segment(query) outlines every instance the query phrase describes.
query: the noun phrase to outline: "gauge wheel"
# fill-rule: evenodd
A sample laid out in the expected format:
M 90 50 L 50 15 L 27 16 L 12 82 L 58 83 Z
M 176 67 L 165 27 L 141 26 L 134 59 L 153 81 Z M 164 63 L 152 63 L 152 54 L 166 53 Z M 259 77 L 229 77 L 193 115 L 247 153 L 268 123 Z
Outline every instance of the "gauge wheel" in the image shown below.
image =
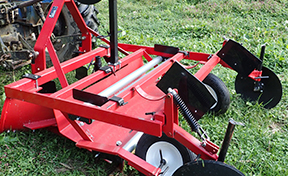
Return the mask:
M 173 175 L 174 176 L 201 176 L 224 176 L 222 175 L 229 176 L 244 176 L 244 174 L 232 166 L 219 161 L 207 160 L 199 160 L 197 161 L 191 162 L 184 165 L 179 168 Z
M 212 106 L 209 111 L 218 114 L 223 114 L 228 110 L 230 103 L 230 94 L 228 89 L 224 83 L 220 78 L 215 75 L 211 73 L 209 73 L 205 79 L 204 78 L 203 82 L 212 95 L 216 101 L 217 102 L 213 105 Z
M 150 164 L 158 168 L 160 165 L 162 160 L 163 167 L 161 168 L 162 172 L 164 172 L 163 176 L 170 176 L 180 167 L 184 164 L 189 162 L 195 159 L 196 155 L 184 146 L 174 139 L 168 137 L 164 134 L 160 138 L 155 136 L 147 135 L 149 134 L 144 134 L 140 139 L 138 142 L 135 153 L 136 155 L 144 160 Z M 145 175 L 143 174 L 141 173 L 141 175 Z

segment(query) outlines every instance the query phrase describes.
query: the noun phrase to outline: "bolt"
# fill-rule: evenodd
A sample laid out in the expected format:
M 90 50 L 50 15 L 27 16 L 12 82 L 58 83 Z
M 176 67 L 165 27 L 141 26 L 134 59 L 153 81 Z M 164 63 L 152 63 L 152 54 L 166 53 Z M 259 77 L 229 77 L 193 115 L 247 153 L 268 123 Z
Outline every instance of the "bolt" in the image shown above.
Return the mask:
M 97 158 L 100 154 L 101 153 L 98 153 L 93 157 Z
M 82 126 L 84 125 L 84 122 L 80 122 L 79 125 Z
M 122 145 L 122 142 L 121 141 L 117 141 L 116 144 L 116 146 L 118 146 Z
M 202 142 L 201 145 L 202 147 L 206 147 L 206 143 L 204 142 Z

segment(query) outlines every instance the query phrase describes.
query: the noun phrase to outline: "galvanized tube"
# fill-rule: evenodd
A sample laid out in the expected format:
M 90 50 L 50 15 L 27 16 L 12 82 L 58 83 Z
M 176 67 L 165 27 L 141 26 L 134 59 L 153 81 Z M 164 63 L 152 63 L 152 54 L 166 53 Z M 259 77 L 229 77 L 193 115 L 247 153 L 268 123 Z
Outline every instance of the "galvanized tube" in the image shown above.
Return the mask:
M 143 66 L 133 72 L 127 76 L 117 82 L 101 92 L 98 95 L 105 97 L 108 97 L 112 95 L 130 83 L 138 77 L 152 68 L 156 65 L 160 63 L 162 61 L 162 57 L 160 56 L 158 56 Z
M 138 132 L 123 146 L 123 150 L 124 149 L 127 151 L 132 152 L 135 148 L 139 140 L 143 134 L 143 132 Z

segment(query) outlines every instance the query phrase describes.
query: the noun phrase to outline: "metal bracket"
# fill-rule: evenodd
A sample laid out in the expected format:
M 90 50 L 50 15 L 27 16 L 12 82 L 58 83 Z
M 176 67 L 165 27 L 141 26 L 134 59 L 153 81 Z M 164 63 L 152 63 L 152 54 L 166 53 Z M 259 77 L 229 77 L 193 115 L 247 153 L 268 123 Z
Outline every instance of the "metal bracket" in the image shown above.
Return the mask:
M 121 106 L 125 105 L 129 102 L 124 102 L 124 99 L 120 97 L 114 96 L 113 97 L 108 100 L 110 100 L 116 102 L 117 102 L 118 105 Z
M 115 70 L 113 71 L 116 71 L 116 67 L 118 66 L 118 70 L 121 69 L 121 61 L 117 61 L 119 62 L 113 63 L 108 62 L 108 64 L 110 67 L 114 67 Z
M 107 45 L 103 45 L 101 44 L 97 46 L 100 47 L 107 49 L 111 47 Z
M 104 71 L 105 73 L 109 73 L 112 72 L 115 76 L 116 74 L 115 73 L 117 69 L 116 68 L 117 65 L 119 70 L 120 68 L 121 70 L 121 62 L 119 61 L 116 63 L 111 63 L 109 62 L 107 66 L 104 66 L 99 69 L 100 70 Z
M 35 80 L 39 79 L 41 76 L 32 74 L 31 73 L 27 73 L 21 77 L 26 78 L 27 78 Z
M 84 122 L 88 124 L 91 124 L 93 122 L 92 119 L 89 119 L 85 118 L 70 114 L 68 114 L 69 119 L 74 120 L 76 120 Z
M 32 73 L 27 73 L 21 77 L 26 78 L 28 78 L 34 80 L 35 80 L 36 88 L 37 90 L 39 88 L 38 81 L 38 79 L 42 76 L 31 74 Z
M 112 68 L 109 66 L 104 66 L 99 69 L 100 70 L 101 70 L 105 72 L 106 73 L 108 73 L 112 72 Z

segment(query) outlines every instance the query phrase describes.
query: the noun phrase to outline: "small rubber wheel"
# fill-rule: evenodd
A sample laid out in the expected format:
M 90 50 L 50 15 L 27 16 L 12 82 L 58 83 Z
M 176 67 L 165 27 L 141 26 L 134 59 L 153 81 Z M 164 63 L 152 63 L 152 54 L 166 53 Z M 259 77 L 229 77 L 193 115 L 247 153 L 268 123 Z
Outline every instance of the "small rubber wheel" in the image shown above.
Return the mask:
M 203 82 L 206 86 L 214 98 L 215 98 L 216 102 L 210 109 L 209 111 L 218 114 L 223 114 L 228 110 L 230 103 L 230 95 L 229 91 L 223 81 L 215 75 L 211 73 L 209 73 L 205 79 L 204 78 Z
M 173 175 L 174 176 L 224 176 L 244 176 L 244 174 L 232 166 L 219 161 L 207 160 L 199 160 L 197 161 L 191 162 L 184 165 L 179 168 Z
M 162 168 L 162 172 L 165 171 L 162 175 L 165 176 L 170 176 L 180 167 L 184 164 L 189 162 L 195 159 L 196 155 L 184 146 L 174 139 L 168 137 L 163 133 L 162 137 L 158 138 L 160 137 L 152 136 L 144 133 L 138 142 L 135 153 L 136 155 L 152 165 L 156 167 L 160 167 L 161 162 L 159 161 L 164 160 L 164 164 Z M 143 174 L 141 173 L 141 175 L 145 175 Z

